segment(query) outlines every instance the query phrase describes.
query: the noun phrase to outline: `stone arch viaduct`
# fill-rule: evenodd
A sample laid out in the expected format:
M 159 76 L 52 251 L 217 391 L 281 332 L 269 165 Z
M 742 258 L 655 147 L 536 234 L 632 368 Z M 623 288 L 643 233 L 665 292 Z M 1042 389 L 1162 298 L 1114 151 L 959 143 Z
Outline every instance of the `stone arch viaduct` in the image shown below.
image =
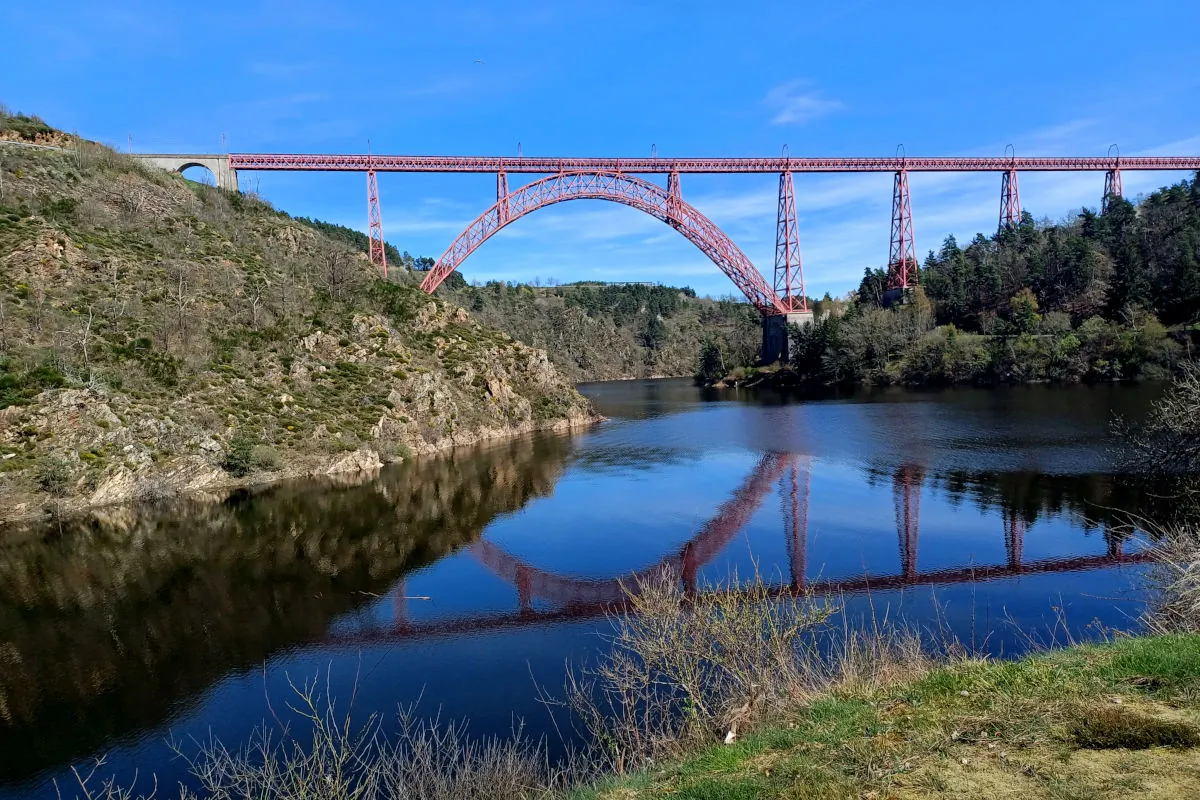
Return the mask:
M 228 156 L 208 154 L 133 154 L 132 157 L 156 167 L 172 172 L 181 173 L 189 167 L 198 166 L 208 169 L 213 175 L 219 188 L 231 191 L 239 191 L 237 171 L 230 164 Z

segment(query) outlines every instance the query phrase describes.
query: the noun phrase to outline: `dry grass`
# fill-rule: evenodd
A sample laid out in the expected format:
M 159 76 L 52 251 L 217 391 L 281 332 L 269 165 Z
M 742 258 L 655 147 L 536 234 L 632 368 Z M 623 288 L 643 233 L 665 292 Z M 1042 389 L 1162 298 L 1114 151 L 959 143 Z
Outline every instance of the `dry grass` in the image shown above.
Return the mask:
M 473 739 L 461 724 L 424 721 L 411 708 L 400 713 L 399 737 L 386 737 L 377 716 L 355 725 L 313 681 L 297 688 L 292 708 L 304 724 L 261 731 L 248 746 L 233 752 L 217 741 L 194 747 L 189 763 L 197 787 L 184 800 L 439 798 L 540 798 L 570 794 L 581 798 L 922 797 L 1120 798 L 1136 792 L 1159 797 L 1185 796 L 1200 780 L 1200 636 L 1184 635 L 1124 638 L 1105 645 L 1079 645 L 1010 662 L 965 658 L 953 647 L 931 657 L 917 636 L 883 623 L 853 630 L 830 598 L 781 592 L 756 576 L 691 595 L 668 573 L 631 591 L 628 608 L 614 615 L 611 651 L 592 666 L 572 670 L 565 699 L 544 698 L 567 708 L 595 749 L 563 762 L 551 763 L 545 748 L 517 732 L 503 739 Z M 131 793 L 110 783 L 90 791 L 90 778 L 81 776 L 77 796 L 89 800 L 131 800 Z
M 692 596 L 668 573 L 631 590 L 629 609 L 613 618 L 614 630 L 610 652 L 597 664 L 583 666 L 569 674 L 565 700 L 604 768 L 619 774 L 720 741 L 731 742 L 758 725 L 782 718 L 834 686 L 872 687 L 919 674 L 930 664 L 917 636 L 895 629 L 861 632 L 832 624 L 838 609 L 832 598 L 780 592 L 756 575 L 749 581 L 710 586 Z
M 176 753 L 186 761 L 197 789 L 178 788 L 180 800 L 249 800 L 253 798 L 290 800 L 473 800 L 477 798 L 501 800 L 548 797 L 566 785 L 568 776 L 583 772 L 570 763 L 551 767 L 543 749 L 518 730 L 509 738 L 470 738 L 464 725 L 419 719 L 414 708 L 400 710 L 398 737 L 385 737 L 378 715 L 354 724 L 351 711 L 341 711 L 317 679 L 294 688 L 290 710 L 300 718 L 299 733 L 277 720 L 277 727 L 263 726 L 242 749 L 231 750 L 218 740 L 201 743 L 175 743 Z M 157 796 L 157 786 L 148 794 L 137 794 L 112 780 L 95 781 L 102 759 L 86 772 L 77 771 L 74 796 L 60 788 L 59 797 L 73 796 L 80 800 L 151 800 Z
M 1190 363 L 1184 365 L 1171 386 L 1153 406 L 1145 421 L 1137 426 L 1120 421 L 1118 427 L 1129 450 L 1128 457 L 1133 467 L 1150 473 L 1194 476 L 1200 474 L 1200 366 Z
M 1158 531 L 1154 548 L 1156 566 L 1150 576 L 1155 599 L 1142 620 L 1147 628 L 1157 633 L 1187 632 L 1200 634 L 1200 529 L 1193 525 L 1180 525 Z

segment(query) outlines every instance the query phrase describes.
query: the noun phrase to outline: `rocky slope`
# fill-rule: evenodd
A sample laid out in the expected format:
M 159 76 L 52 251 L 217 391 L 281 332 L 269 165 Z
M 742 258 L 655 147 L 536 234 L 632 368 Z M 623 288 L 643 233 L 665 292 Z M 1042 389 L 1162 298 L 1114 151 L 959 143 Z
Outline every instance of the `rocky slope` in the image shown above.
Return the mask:
M 761 317 L 748 303 L 731 299 L 719 300 L 697 297 L 692 289 L 642 284 L 573 284 L 540 287 L 494 283 L 440 290 L 446 298 L 470 310 L 474 317 L 528 345 L 545 349 L 554 366 L 573 380 L 580 381 L 687 376 L 696 374 L 699 355 L 706 342 L 715 342 L 733 363 L 755 363 L 761 341 Z
M 202 491 L 282 477 L 372 468 L 415 454 L 531 430 L 586 424 L 595 417 L 591 408 L 541 352 L 473 321 L 466 311 L 420 292 L 406 270 L 381 281 L 362 256 L 252 197 L 218 191 L 142 165 L 94 143 L 71 139 L 62 151 L 0 145 L 0 520 L 146 497 Z M 42 130 L 0 114 L 0 138 L 48 137 Z

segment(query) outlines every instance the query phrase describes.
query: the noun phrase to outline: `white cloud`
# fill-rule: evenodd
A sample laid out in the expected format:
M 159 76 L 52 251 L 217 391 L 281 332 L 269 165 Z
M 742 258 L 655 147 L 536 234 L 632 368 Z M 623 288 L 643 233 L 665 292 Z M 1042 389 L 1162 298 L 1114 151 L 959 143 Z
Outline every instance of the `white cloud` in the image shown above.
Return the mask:
M 844 104 L 839 101 L 823 98 L 818 91 L 813 90 L 808 82 L 801 80 L 795 80 L 771 89 L 767 94 L 764 102 L 776 111 L 771 123 L 777 125 L 801 125 L 845 108 Z

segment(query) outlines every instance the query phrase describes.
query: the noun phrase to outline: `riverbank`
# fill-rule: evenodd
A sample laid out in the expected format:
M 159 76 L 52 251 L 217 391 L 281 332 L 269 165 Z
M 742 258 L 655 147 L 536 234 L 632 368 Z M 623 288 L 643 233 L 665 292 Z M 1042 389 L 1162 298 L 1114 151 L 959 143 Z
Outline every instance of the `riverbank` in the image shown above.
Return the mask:
M 293 218 L 255 197 L 197 184 L 94 143 L 54 131 L 38 119 L 0 114 L 0 133 L 54 137 L 66 150 L 15 149 L 0 166 L 5 193 L 0 207 L 0 522 L 75 514 L 90 508 L 182 494 L 220 497 L 231 489 L 313 475 L 358 473 L 423 454 L 532 431 L 580 427 L 596 420 L 595 412 L 545 355 L 417 288 L 421 276 L 400 263 L 383 276 L 354 245 L 364 234 Z
M 0 526 L 43 521 L 49 517 L 60 521 L 99 510 L 132 503 L 163 500 L 174 497 L 215 503 L 223 501 L 235 492 L 247 489 L 259 489 L 292 481 L 316 478 L 329 478 L 341 484 L 369 480 L 385 466 L 423 457 L 433 456 L 458 448 L 492 443 L 536 433 L 580 431 L 604 421 L 604 417 L 593 413 L 542 421 L 527 421 L 502 428 L 484 428 L 457 433 L 432 442 L 421 442 L 412 447 L 375 447 L 365 445 L 348 452 L 342 449 L 324 454 L 308 454 L 280 469 L 253 469 L 245 475 L 233 476 L 221 459 L 210 452 L 176 458 L 139 470 L 124 465 L 107 473 L 104 481 L 87 494 L 70 496 L 13 482 L 0 486 Z
M 1105 645 L 1079 645 L 1010 662 L 968 660 L 939 667 L 918 678 L 880 686 L 839 685 L 786 717 L 728 744 L 715 744 L 659 768 L 609 780 L 571 797 L 594 800 L 672 797 L 739 798 L 782 797 L 1067 797 L 1114 798 L 1131 796 L 1170 798 L 1190 796 L 1200 784 L 1200 635 L 1128 637 Z

